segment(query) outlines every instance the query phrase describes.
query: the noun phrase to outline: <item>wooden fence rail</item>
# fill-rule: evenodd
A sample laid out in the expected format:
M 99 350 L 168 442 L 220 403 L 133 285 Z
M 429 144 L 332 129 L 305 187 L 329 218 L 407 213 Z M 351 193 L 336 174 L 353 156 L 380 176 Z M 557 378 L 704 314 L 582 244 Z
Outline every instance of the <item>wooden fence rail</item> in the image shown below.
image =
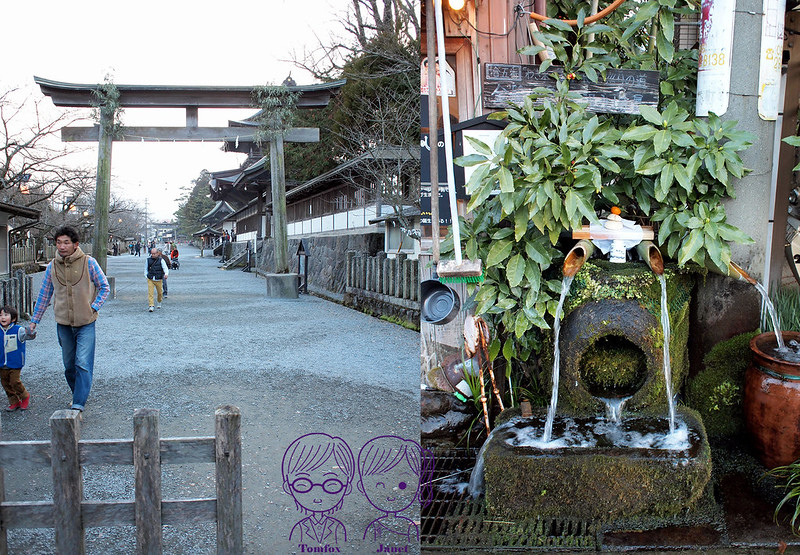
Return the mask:
M 54 528 L 57 553 L 70 554 L 85 554 L 85 527 L 136 525 L 137 553 L 158 554 L 162 552 L 162 526 L 189 523 L 217 522 L 217 554 L 243 553 L 241 448 L 241 419 L 238 407 L 221 406 L 215 412 L 215 437 L 177 438 L 160 438 L 157 409 L 137 409 L 134 414 L 133 440 L 80 440 L 80 412 L 69 410 L 57 410 L 50 419 L 51 441 L 0 441 L 0 555 L 8 553 L 7 530 L 13 528 Z M 216 463 L 216 498 L 171 500 L 161 498 L 161 467 L 165 464 L 186 464 L 191 463 Z M 133 501 L 95 501 L 83 499 L 82 465 L 133 465 L 135 478 L 135 497 Z M 51 467 L 53 479 L 53 501 L 15 502 L 4 501 L 3 469 L 12 467 L 34 468 Z
M 406 254 L 400 254 L 395 258 L 388 258 L 385 253 L 380 253 L 376 256 L 372 257 L 352 251 L 347 251 L 347 274 L 346 289 L 360 290 L 416 303 L 419 299 L 419 264 L 417 260 L 408 259 Z

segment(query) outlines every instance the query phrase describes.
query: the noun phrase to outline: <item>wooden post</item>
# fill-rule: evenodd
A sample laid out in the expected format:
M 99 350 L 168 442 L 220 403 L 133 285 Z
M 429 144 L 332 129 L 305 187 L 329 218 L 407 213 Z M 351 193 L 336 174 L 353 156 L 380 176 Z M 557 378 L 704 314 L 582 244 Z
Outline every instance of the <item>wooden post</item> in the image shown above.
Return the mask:
M 270 152 L 272 195 L 273 227 L 275 251 L 275 273 L 289 273 L 288 258 L 287 215 L 285 185 L 283 137 L 279 135 L 270 141 Z
M 8 551 L 7 540 L 7 529 L 3 520 L 0 518 L 0 555 L 7 555 Z M 5 502 L 4 483 L 4 471 L 2 467 L 0 467 L 0 503 Z M 2 437 L 2 431 L 0 428 L 0 437 Z
M 218 407 L 215 414 L 216 485 L 217 523 L 217 554 L 243 554 L 242 486 L 241 453 L 241 414 L 237 407 L 229 405 Z
M 96 181 L 93 245 L 93 251 L 92 255 L 97 261 L 105 274 L 107 266 L 108 217 L 110 194 L 111 161 L 112 153 L 112 135 L 106 131 L 113 125 L 114 113 L 108 114 L 106 110 L 101 110 L 101 119 L 99 127 L 97 174 Z
M 80 412 L 72 410 L 58 410 L 50 418 L 52 445 L 53 509 L 56 549 L 57 553 L 68 555 L 83 555 L 85 551 L 85 535 L 82 521 L 81 504 L 83 497 L 82 476 L 79 457 Z
M 161 471 L 159 421 L 159 410 L 141 408 L 134 411 L 134 419 L 133 457 L 135 478 L 135 514 L 137 549 L 138 554 L 162 554 Z

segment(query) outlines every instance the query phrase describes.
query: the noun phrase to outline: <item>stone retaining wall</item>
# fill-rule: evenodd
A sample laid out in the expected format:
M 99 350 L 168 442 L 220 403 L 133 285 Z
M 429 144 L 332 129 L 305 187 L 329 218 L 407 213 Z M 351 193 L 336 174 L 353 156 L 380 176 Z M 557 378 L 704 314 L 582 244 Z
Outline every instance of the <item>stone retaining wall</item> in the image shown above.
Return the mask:
M 377 232 L 318 234 L 288 239 L 289 267 L 291 272 L 299 272 L 297 252 L 300 240 L 304 241 L 308 254 L 308 289 L 310 293 L 339 302 L 356 309 L 378 316 L 390 316 L 416 326 L 419 322 L 419 307 L 418 294 L 419 280 L 417 263 L 407 259 L 405 255 L 398 257 L 404 261 L 399 263 L 387 258 L 383 251 L 384 237 L 382 230 Z M 370 287 L 364 287 L 365 282 L 352 282 L 353 262 L 364 257 L 361 268 L 372 267 L 371 276 L 380 274 L 386 282 Z M 258 257 L 258 271 L 274 272 L 274 244 L 272 239 L 267 239 Z M 403 270 L 383 271 L 384 264 L 388 268 L 389 264 Z M 367 260 L 380 260 L 381 269 L 377 269 L 378 262 L 367 262 Z M 351 263 L 348 271 L 348 259 Z

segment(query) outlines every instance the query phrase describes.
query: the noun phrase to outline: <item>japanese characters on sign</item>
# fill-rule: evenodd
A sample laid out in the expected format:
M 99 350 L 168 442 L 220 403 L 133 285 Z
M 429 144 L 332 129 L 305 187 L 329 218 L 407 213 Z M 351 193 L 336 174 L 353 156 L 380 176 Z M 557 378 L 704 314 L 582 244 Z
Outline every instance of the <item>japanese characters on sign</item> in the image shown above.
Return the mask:
M 575 80 L 571 85 L 571 90 L 580 93 L 586 101 L 590 111 L 601 113 L 626 113 L 635 114 L 639 112 L 638 105 L 657 107 L 659 91 L 659 73 L 654 71 L 608 69 L 605 80 L 594 83 L 585 78 Z M 533 65 L 500 64 L 484 63 L 483 102 L 485 108 L 507 108 L 509 103 L 522 104 L 526 96 L 530 95 L 536 88 L 545 88 L 555 91 L 555 81 L 551 74 L 562 73 L 561 68 L 552 67 L 543 73 L 539 71 L 539 66 Z

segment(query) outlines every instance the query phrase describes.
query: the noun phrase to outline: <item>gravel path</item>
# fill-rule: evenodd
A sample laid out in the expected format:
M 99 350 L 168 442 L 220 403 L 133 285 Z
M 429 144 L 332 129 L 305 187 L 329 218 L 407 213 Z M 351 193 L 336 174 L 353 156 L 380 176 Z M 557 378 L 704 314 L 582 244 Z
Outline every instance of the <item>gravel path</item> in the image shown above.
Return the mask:
M 285 449 L 294 439 L 312 431 L 341 436 L 356 454 L 365 441 L 380 435 L 396 435 L 410 439 L 419 439 L 419 334 L 315 297 L 303 296 L 297 300 L 266 300 L 264 280 L 251 273 L 219 270 L 217 258 L 199 258 L 199 250 L 181 246 L 181 268 L 169 275 L 170 294 L 159 311 L 148 313 L 143 257 L 122 256 L 109 258 L 109 274 L 116 277 L 116 299 L 106 301 L 97 324 L 97 347 L 94 383 L 82 424 L 82 439 L 131 438 L 133 410 L 143 407 L 159 409 L 161 437 L 205 436 L 214 434 L 214 409 L 223 404 L 237 405 L 242 411 L 244 512 L 244 539 L 246 553 L 301 553 L 300 544 L 288 540 L 293 525 L 304 517 L 295 507 L 293 499 L 282 491 L 281 462 Z M 50 439 L 49 418 L 56 410 L 68 408 L 71 398 L 63 373 L 51 307 L 38 328 L 38 337 L 28 345 L 28 359 L 21 378 L 32 395 L 31 410 L 2 414 L 3 440 Z M 345 553 L 376 552 L 378 544 L 361 540 L 366 526 L 379 515 L 355 487 L 335 517 L 347 526 L 347 543 L 338 547 Z M 213 465 L 163 467 L 164 499 L 214 496 Z M 86 467 L 84 492 L 87 499 L 133 499 L 132 467 Z M 214 525 L 164 527 L 165 553 L 215 553 Z M 49 471 L 6 471 L 6 500 L 49 500 L 53 494 Z M 134 553 L 135 536 L 132 528 L 87 528 L 87 553 Z M 52 530 L 10 530 L 9 552 L 54 553 Z M 391 545 L 417 552 L 416 542 L 398 542 Z

